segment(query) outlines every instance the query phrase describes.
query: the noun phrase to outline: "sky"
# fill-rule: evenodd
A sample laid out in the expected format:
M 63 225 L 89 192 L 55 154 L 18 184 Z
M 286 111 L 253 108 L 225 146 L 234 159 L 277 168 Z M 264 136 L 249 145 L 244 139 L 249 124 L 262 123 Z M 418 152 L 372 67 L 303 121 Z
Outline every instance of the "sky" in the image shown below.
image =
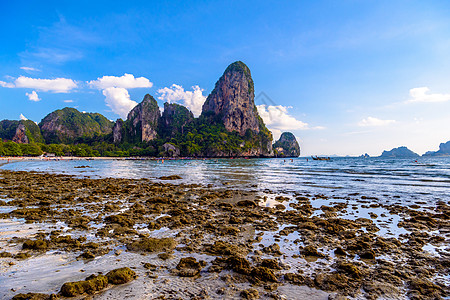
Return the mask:
M 27 118 L 37 122 L 56 109 L 71 107 L 87 112 L 98 112 L 113 120 L 126 117 L 127 113 L 149 93 L 157 99 L 161 108 L 166 101 L 186 105 L 196 116 L 200 114 L 202 104 L 227 66 L 239 59 L 249 66 L 255 85 L 255 102 L 261 116 L 276 139 L 284 131 L 293 132 L 299 140 L 303 155 L 380 155 L 383 150 L 406 146 L 419 154 L 438 149 L 440 143 L 450 141 L 450 7 L 449 1 L 173 1 L 79 1 L 0 1 L 0 119 L 13 119 Z

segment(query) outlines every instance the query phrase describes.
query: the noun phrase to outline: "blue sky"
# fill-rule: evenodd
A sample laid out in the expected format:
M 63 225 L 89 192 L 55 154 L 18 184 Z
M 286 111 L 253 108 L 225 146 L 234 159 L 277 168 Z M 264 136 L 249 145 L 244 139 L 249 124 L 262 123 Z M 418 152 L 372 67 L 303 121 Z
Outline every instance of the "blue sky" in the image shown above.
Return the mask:
M 161 107 L 165 101 L 184 103 L 196 113 L 227 65 L 240 59 L 250 67 L 254 79 L 256 96 L 263 92 L 269 99 L 257 96 L 256 103 L 265 121 L 276 137 L 282 131 L 293 131 L 300 141 L 303 154 L 380 155 L 382 150 L 404 145 L 421 154 L 428 150 L 436 150 L 440 143 L 450 140 L 450 6 L 446 1 L 347 1 L 170 1 L 28 1 L 24 4 L 16 1 L 2 1 L 0 5 L 0 119 L 18 119 L 21 115 L 38 122 L 50 112 L 67 106 L 75 107 L 81 111 L 99 112 L 113 120 L 121 117 L 148 93 L 157 98 Z

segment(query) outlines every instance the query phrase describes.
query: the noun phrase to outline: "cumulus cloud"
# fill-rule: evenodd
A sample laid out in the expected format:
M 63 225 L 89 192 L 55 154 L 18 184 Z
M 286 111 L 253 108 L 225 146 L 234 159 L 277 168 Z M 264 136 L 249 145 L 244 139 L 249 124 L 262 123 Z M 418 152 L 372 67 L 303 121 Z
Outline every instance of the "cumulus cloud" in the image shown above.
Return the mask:
M 186 107 L 197 117 L 201 114 L 203 104 L 207 98 L 201 92 L 205 91 L 198 86 L 192 86 L 193 91 L 185 91 L 183 87 L 179 85 L 174 84 L 169 88 L 167 87 L 160 89 L 157 92 L 161 95 L 157 98 L 164 101 L 166 101 L 169 103 L 182 103 Z
M 257 105 L 258 112 L 262 119 L 269 129 L 274 133 L 278 131 L 295 130 L 300 130 L 311 129 L 307 123 L 301 121 L 290 115 L 289 116 L 288 107 L 280 105 L 277 106 L 273 105 L 263 105 Z
M 430 103 L 445 102 L 450 100 L 450 94 L 430 94 L 430 89 L 427 87 L 420 87 L 416 88 L 410 89 L 409 94 L 410 92 L 411 99 L 410 99 L 405 102 L 410 103 L 415 103 L 419 102 Z
M 91 81 L 87 82 L 90 87 L 102 90 L 103 95 L 106 97 L 105 100 L 106 104 L 111 108 L 113 112 L 119 115 L 120 117 L 125 118 L 131 109 L 137 105 L 137 102 L 131 100 L 127 89 L 134 88 L 151 88 L 154 84 L 144 77 L 135 78 L 134 75 L 125 73 L 123 76 L 104 76 Z
M 43 91 L 48 91 L 56 93 L 66 93 L 73 89 L 77 87 L 77 84 L 71 79 L 64 78 L 48 79 L 42 79 L 32 78 L 21 76 L 14 81 L 14 85 L 8 86 L 6 87 L 25 88 L 29 88 L 38 90 Z
M 148 78 L 142 77 L 135 78 L 134 75 L 125 73 L 122 77 L 112 76 L 104 76 L 95 80 L 87 82 L 92 88 L 103 89 L 112 87 L 129 89 L 130 88 L 151 88 L 154 84 L 147 79 Z
M 27 118 L 22 114 L 20 114 L 20 120 L 24 120 L 24 121 L 29 119 Z
M 103 94 L 106 98 L 105 101 L 107 105 L 111 108 L 114 113 L 118 114 L 121 118 L 125 119 L 130 110 L 132 110 L 138 103 L 130 99 L 130 96 L 128 92 L 125 88 L 110 87 L 103 90 Z
M 373 117 L 367 117 L 359 122 L 358 125 L 358 126 L 363 127 L 380 127 L 389 125 L 396 122 L 395 120 L 384 120 Z
M 27 72 L 34 72 L 32 71 L 37 72 L 41 71 L 40 70 L 32 67 L 28 67 L 24 66 L 19 68 Z
M 73 103 L 74 101 L 70 99 L 66 100 L 63 100 L 63 102 L 68 103 Z
M 38 96 L 39 95 L 35 92 L 37 91 L 33 91 L 30 93 L 26 93 L 26 96 L 30 99 L 28 100 L 33 101 L 37 102 L 41 100 Z

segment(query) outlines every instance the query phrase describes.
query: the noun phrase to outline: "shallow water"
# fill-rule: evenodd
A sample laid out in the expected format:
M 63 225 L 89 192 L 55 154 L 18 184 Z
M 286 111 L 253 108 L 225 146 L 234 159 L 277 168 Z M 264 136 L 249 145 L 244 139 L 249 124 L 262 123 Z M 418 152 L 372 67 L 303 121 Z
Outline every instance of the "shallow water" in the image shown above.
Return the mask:
M 154 160 L 95 160 L 21 161 L 3 165 L 0 169 L 11 170 L 39 171 L 80 176 L 100 177 L 145 178 L 157 180 L 160 176 L 179 175 L 184 179 L 174 181 L 178 183 L 190 183 L 211 184 L 215 186 L 229 186 L 236 188 L 255 190 L 268 189 L 277 192 L 289 192 L 322 193 L 328 196 L 340 197 L 355 196 L 368 196 L 378 198 L 376 201 L 382 204 L 410 204 L 423 202 L 433 205 L 439 200 L 449 203 L 450 187 L 450 157 L 444 158 L 419 158 L 416 163 L 414 159 L 350 158 L 334 158 L 330 161 L 314 161 L 306 158 L 284 159 L 220 159 L 198 160 L 166 160 L 162 163 Z M 80 166 L 90 166 L 87 168 L 75 168 Z

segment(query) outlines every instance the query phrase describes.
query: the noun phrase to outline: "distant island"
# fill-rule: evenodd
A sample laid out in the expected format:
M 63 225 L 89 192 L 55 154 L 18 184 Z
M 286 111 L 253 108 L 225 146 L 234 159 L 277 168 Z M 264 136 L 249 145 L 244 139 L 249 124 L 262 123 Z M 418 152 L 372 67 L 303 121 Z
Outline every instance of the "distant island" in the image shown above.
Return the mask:
M 272 134 L 266 127 L 257 110 L 254 100 L 254 84 L 249 68 L 240 60 L 228 66 L 203 105 L 201 116 L 197 118 L 184 106 L 173 103 L 165 103 L 162 115 L 156 100 L 149 94 L 145 95 L 144 100 L 130 111 L 126 120 L 118 119 L 115 123 L 98 113 L 86 113 L 67 107 L 50 113 L 38 124 L 29 120 L 12 121 L 8 120 L 0 121 L 0 156 L 38 156 L 44 153 L 51 153 L 57 156 L 77 156 L 88 157 L 92 156 L 119 157 L 137 156 L 162 157 L 299 157 L 300 148 L 293 133 L 283 133 L 279 141 L 274 144 Z
M 408 149 L 407 147 L 403 146 L 401 147 L 391 149 L 393 150 L 387 151 L 383 151 L 383 152 L 380 157 L 385 158 L 415 158 L 420 157 L 418 154 Z
M 429 151 L 424 154 L 424 156 L 438 156 L 436 157 L 443 156 L 450 156 L 450 141 L 449 141 L 445 143 L 441 143 L 439 146 L 439 150 L 434 152 L 433 151 Z

